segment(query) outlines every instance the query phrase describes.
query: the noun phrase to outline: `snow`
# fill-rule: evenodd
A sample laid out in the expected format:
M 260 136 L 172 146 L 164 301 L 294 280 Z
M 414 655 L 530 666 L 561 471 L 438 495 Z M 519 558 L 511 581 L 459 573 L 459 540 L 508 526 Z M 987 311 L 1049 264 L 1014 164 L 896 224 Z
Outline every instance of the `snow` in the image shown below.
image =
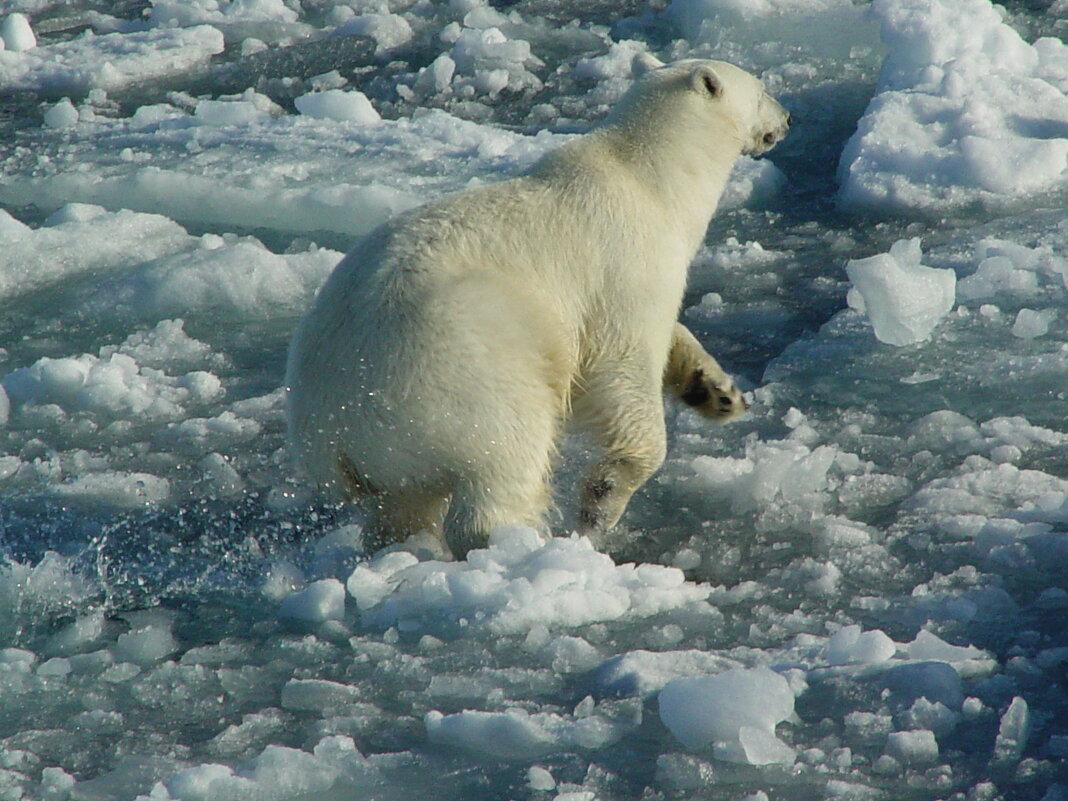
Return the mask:
M 1063 3 L 997 7 L 984 0 L 675 0 L 669 4 L 372 0 L 204 0 L 106 5 L 12 0 L 0 21 L 0 300 L 0 797 L 115 800 L 369 798 L 635 800 L 643 798 L 1064 798 L 1068 710 L 1063 694 L 1068 533 L 1068 229 L 1064 217 L 1068 74 Z M 731 59 L 760 75 L 796 118 L 788 139 L 762 159 L 741 158 L 692 272 L 679 316 L 735 377 L 752 405 L 747 415 L 721 428 L 667 402 L 668 459 L 613 533 L 593 539 L 577 537 L 573 489 L 588 461 L 589 442 L 568 437 L 561 450 L 551 534 L 509 526 L 457 563 L 428 535 L 379 550 L 361 512 L 325 499 L 295 473 L 285 446 L 282 377 L 288 338 L 319 286 L 356 239 L 398 213 L 448 192 L 518 174 L 601 118 L 632 81 L 634 57 Z

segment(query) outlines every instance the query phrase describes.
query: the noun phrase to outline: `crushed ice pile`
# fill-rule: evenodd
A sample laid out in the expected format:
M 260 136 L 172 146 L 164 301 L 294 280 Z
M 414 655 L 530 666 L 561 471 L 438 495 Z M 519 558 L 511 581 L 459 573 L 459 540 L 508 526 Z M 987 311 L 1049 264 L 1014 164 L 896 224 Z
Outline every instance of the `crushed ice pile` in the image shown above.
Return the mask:
M 670 3 L 448 0 L 151 0 L 145 4 L 10 0 L 0 11 L 0 798 L 60 801 L 291 801 L 338 798 L 551 801 L 843 799 L 1068 799 L 1068 581 L 1068 222 L 1068 5 L 957 0 L 674 0 Z M 630 84 L 639 54 L 730 59 L 760 75 L 796 118 L 788 139 L 763 159 L 741 159 L 693 268 L 681 318 L 748 391 L 750 413 L 722 428 L 667 403 L 668 461 L 634 499 L 620 529 L 596 541 L 576 536 L 574 498 L 588 443 L 564 442 L 551 537 L 509 526 L 458 563 L 427 537 L 373 552 L 360 513 L 325 499 L 293 472 L 285 445 L 282 382 L 286 345 L 297 320 L 344 251 L 383 220 L 441 194 L 516 174 L 600 119 Z
M 850 208 L 935 213 L 973 203 L 1006 204 L 1022 196 L 1066 188 L 1068 170 L 1068 45 L 1056 37 L 1043 37 L 1029 45 L 987 0 L 875 0 L 872 4 L 888 54 L 880 71 L 877 92 L 840 158 L 841 202 Z

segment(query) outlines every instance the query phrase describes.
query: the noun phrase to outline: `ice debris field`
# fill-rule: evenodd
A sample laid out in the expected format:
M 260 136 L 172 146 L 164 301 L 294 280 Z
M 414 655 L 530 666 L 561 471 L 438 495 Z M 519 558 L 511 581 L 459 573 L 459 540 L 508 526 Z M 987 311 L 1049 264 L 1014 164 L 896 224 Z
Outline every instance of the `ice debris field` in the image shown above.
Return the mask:
M 873 0 L 508 0 L 2 0 L 0 21 L 0 799 L 113 801 L 359 799 L 667 800 L 908 799 L 1063 801 L 1068 798 L 1068 61 L 1066 0 Z M 669 460 L 603 542 L 574 537 L 573 486 L 587 452 L 581 439 L 564 446 L 553 540 L 507 526 L 464 562 L 447 561 L 430 540 L 369 553 L 360 514 L 321 497 L 295 473 L 285 448 L 281 385 L 287 341 L 299 316 L 345 249 L 389 216 L 446 192 L 516 174 L 602 117 L 629 84 L 635 53 L 728 59 L 759 75 L 796 118 L 789 138 L 766 159 L 742 159 L 694 266 L 682 317 L 750 395 L 750 414 L 721 428 L 669 405 Z

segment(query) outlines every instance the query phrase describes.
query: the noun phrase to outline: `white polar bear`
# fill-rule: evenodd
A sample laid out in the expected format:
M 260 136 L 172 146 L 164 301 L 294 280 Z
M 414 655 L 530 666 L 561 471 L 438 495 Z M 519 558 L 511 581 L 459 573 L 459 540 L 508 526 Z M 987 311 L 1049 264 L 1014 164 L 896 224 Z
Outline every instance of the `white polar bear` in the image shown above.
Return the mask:
M 633 492 L 661 465 L 666 451 L 662 393 L 664 386 L 708 416 L 725 421 L 746 409 L 740 395 L 720 366 L 676 320 L 692 258 L 700 245 L 737 156 L 766 152 L 786 134 L 790 117 L 754 77 L 725 62 L 692 60 L 666 65 L 641 56 L 642 75 L 601 125 L 544 157 L 528 174 L 501 183 L 460 192 L 398 216 L 371 233 L 346 256 L 325 283 L 291 342 L 286 377 L 289 435 L 294 450 L 313 480 L 369 507 L 385 541 L 427 530 L 444 537 L 457 557 L 486 542 L 489 530 L 501 524 L 541 525 L 550 503 L 550 474 L 562 423 L 569 418 L 591 431 L 603 453 L 583 483 L 580 513 L 585 530 L 602 531 L 616 524 Z

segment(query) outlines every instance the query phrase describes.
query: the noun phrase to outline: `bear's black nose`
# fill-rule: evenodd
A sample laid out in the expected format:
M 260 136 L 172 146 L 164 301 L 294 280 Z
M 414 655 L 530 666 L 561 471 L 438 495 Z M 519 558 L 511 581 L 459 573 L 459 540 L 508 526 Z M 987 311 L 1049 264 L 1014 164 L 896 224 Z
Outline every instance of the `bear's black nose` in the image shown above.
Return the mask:
M 793 114 L 788 113 L 787 115 L 786 122 L 787 126 L 793 125 L 794 119 L 792 115 Z

